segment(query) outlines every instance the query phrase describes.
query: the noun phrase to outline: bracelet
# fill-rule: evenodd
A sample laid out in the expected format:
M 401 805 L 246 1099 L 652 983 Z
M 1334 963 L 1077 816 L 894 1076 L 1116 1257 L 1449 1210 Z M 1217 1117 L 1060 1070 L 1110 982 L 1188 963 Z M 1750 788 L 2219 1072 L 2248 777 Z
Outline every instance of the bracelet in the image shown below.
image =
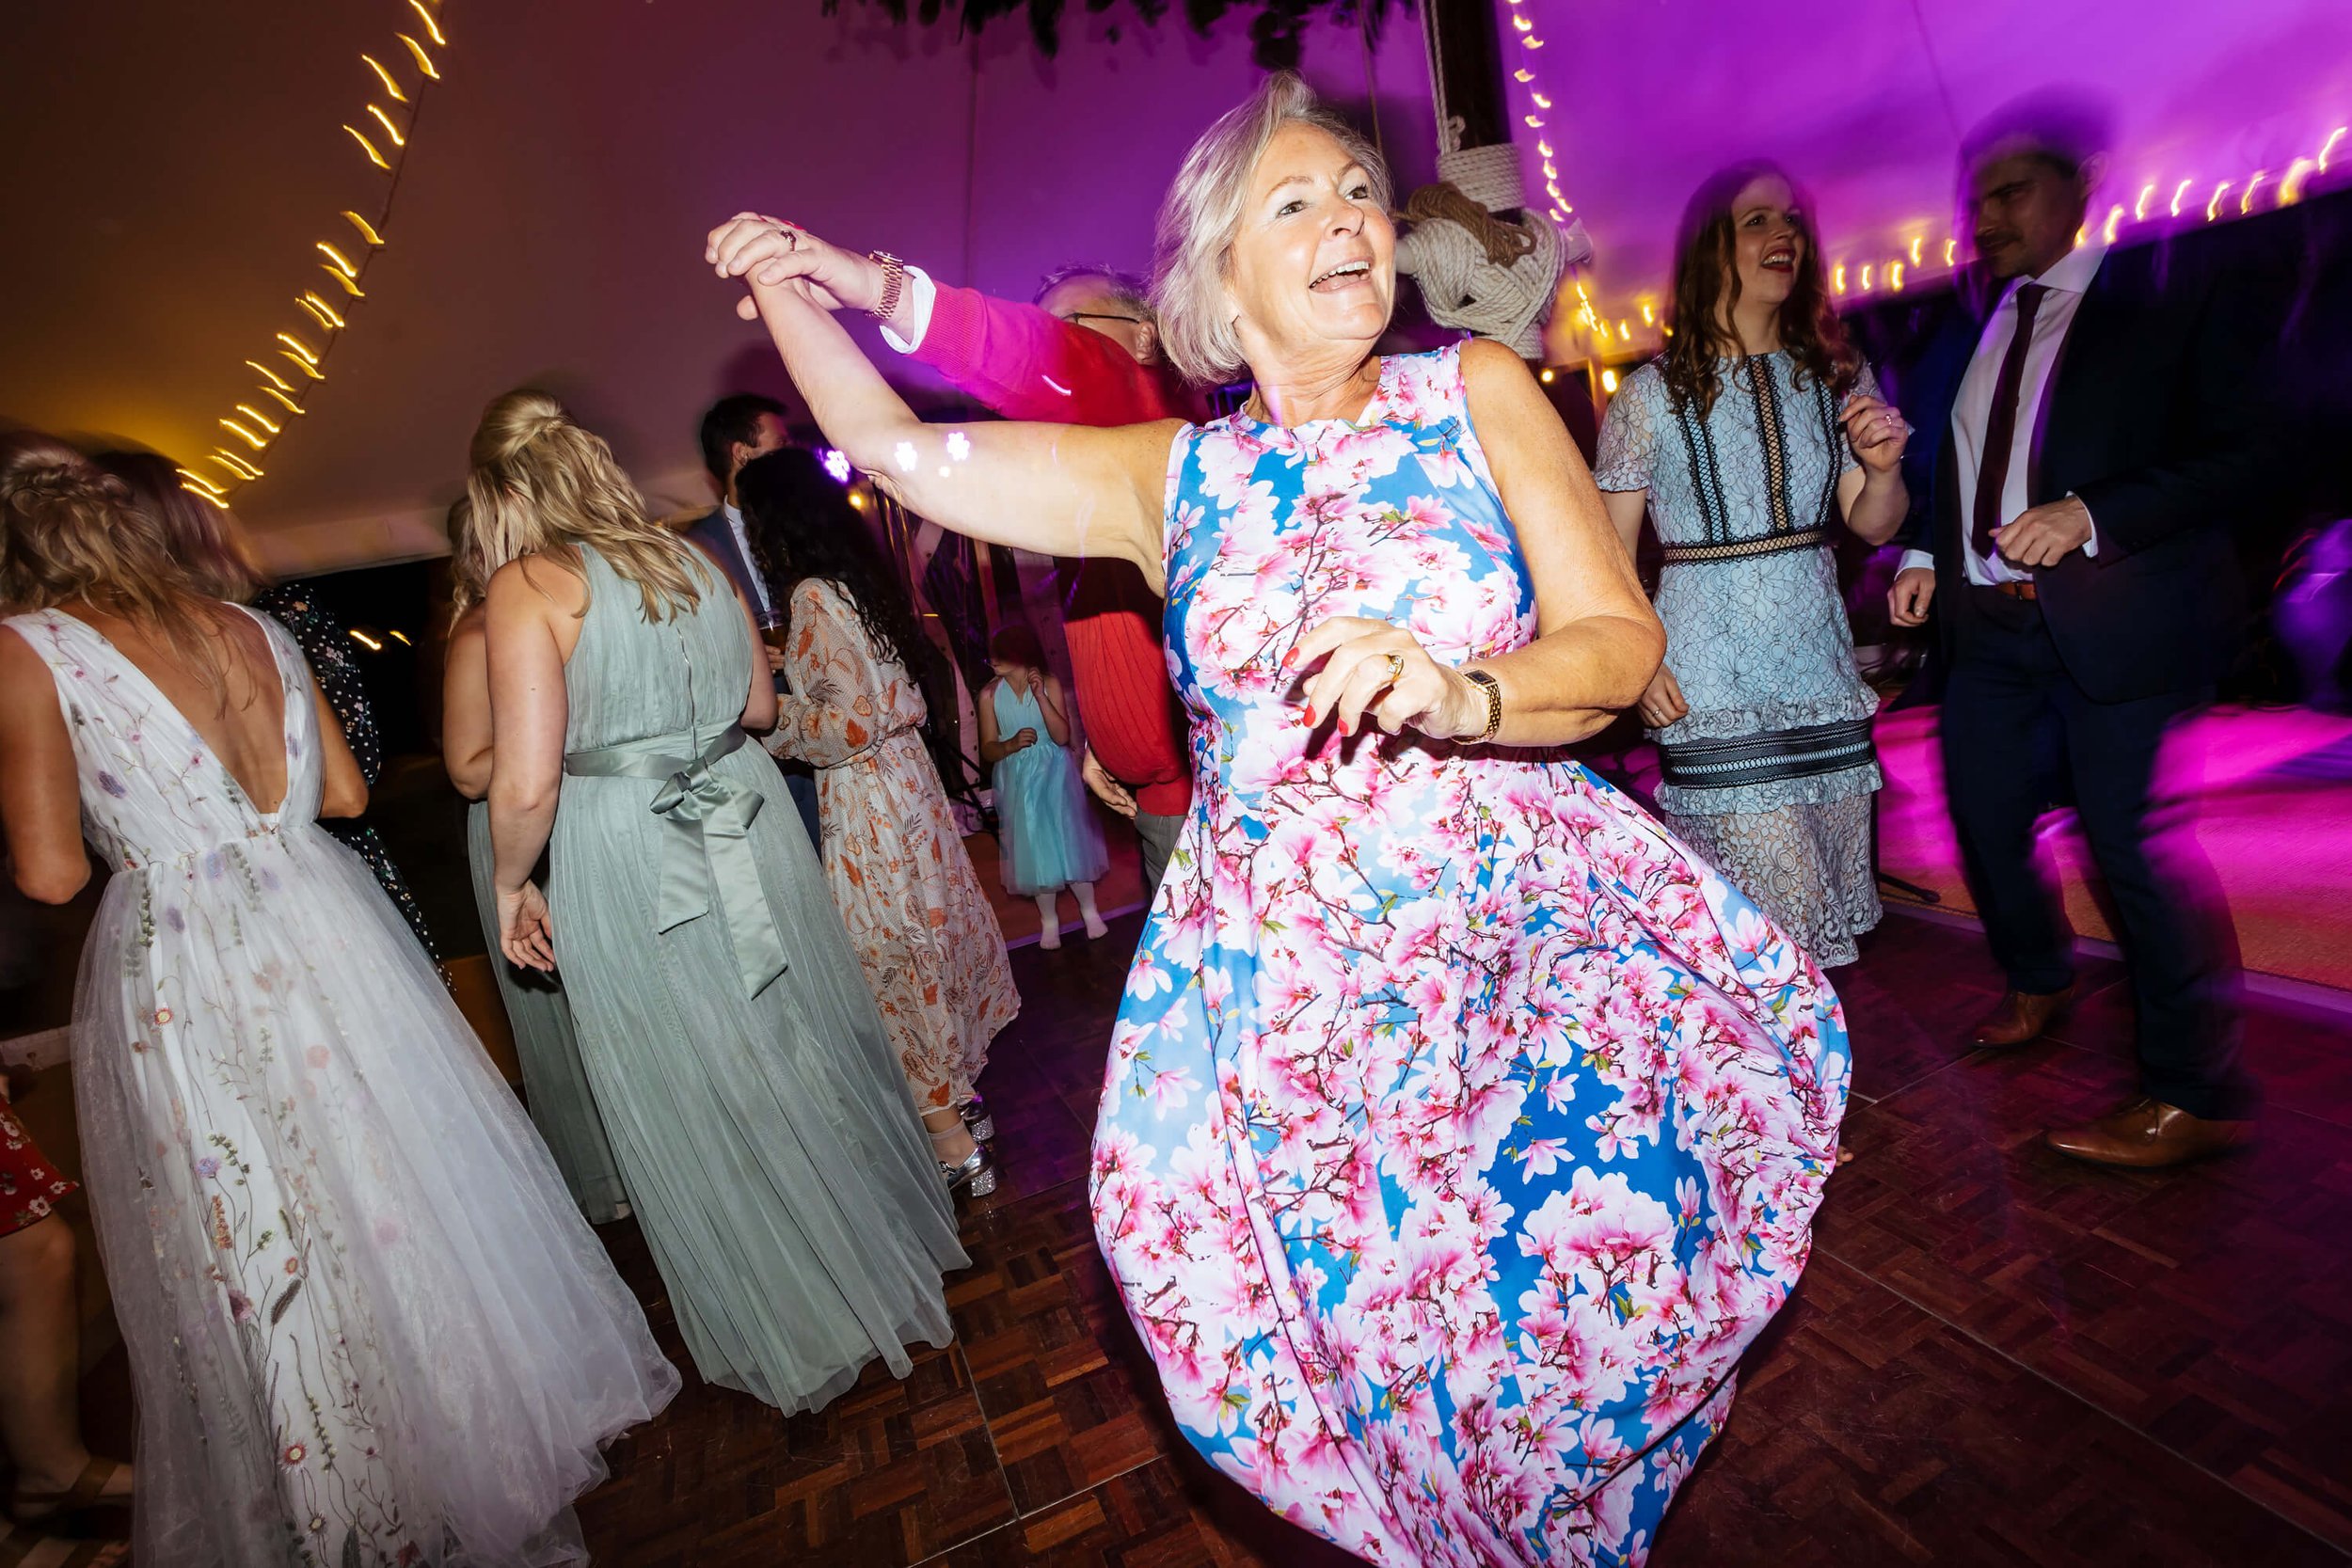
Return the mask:
M 906 265 L 898 258 L 886 252 L 874 251 L 868 253 L 868 259 L 881 265 L 884 273 L 884 285 L 881 300 L 867 312 L 873 319 L 886 323 L 897 313 L 906 275 Z
M 1483 730 L 1469 743 L 1481 744 L 1491 742 L 1500 731 L 1503 716 L 1503 697 L 1499 682 L 1487 672 L 1481 670 L 1461 670 L 1459 673 L 1483 691 L 1486 705 L 1486 720 Z

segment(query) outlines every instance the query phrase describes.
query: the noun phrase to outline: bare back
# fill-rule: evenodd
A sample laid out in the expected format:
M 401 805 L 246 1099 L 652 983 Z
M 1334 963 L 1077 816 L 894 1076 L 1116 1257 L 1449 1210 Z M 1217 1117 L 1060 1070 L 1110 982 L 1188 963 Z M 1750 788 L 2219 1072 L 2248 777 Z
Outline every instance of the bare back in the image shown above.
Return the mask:
M 285 690 L 265 633 L 251 614 L 223 603 L 198 607 L 206 653 L 219 673 L 212 682 L 191 654 L 151 636 L 133 622 L 80 600 L 58 608 L 100 633 L 180 712 L 258 809 L 268 815 L 283 803 L 287 789 L 288 760 L 285 742 Z

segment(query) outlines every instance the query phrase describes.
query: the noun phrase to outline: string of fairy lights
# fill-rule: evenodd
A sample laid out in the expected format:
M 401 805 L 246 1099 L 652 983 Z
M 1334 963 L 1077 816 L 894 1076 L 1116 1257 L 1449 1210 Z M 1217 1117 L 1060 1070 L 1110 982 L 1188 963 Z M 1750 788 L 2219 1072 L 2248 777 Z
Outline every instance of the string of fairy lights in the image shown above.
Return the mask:
M 2208 182 L 2194 173 L 2175 178 L 2169 171 L 2143 177 L 2131 201 L 2110 201 L 2105 213 L 2077 232 L 2076 245 L 2089 244 L 2094 237 L 2110 246 L 2158 228 L 2182 229 L 2292 206 L 2303 200 L 2312 180 L 2325 178 L 2352 152 L 2345 145 L 2352 125 L 2338 125 L 2325 134 L 2313 150 L 2280 167 L 2259 167 L 2244 174 Z M 1831 288 L 1838 295 L 1900 293 L 1914 280 L 1947 274 L 1959 264 L 1960 238 L 1948 233 L 1933 247 L 1924 226 L 1897 251 L 1857 260 L 1849 255 L 1831 265 Z
M 277 329 L 244 365 L 260 376 L 249 401 L 238 402 L 215 423 L 240 446 L 219 445 L 196 462 L 217 475 L 180 467 L 183 487 L 225 510 L 234 491 L 265 476 L 257 460 L 304 415 L 312 390 L 325 380 L 326 361 L 347 328 L 353 306 L 368 297 L 362 282 L 373 258 L 386 244 L 384 233 L 422 96 L 442 76 L 436 52 L 447 50 L 449 40 L 440 23 L 447 0 L 405 0 L 401 22 L 382 57 L 366 52 L 358 55 L 370 87 L 364 111 L 339 126 L 373 171 L 371 195 L 340 214 L 346 227 L 317 242 L 305 260 L 332 282 L 302 289 L 294 297 L 291 329 Z
M 1553 144 L 1548 120 L 1554 103 L 1545 90 L 1536 70 L 1546 42 L 1527 8 L 1527 0 L 1508 0 L 1508 20 L 1522 55 L 1511 72 L 1512 80 L 1523 89 L 1527 103 L 1521 113 L 1521 122 L 1535 134 L 1549 215 L 1556 222 L 1566 224 L 1576 211 L 1561 186 L 1557 150 Z M 1608 341 L 1608 328 L 1581 278 L 1572 284 L 1579 302 L 1575 320 L 1600 343 Z
M 2219 179 L 2175 171 L 2147 172 L 2115 189 L 2134 192 L 2131 200 L 2111 200 L 2078 232 L 2075 243 L 2124 244 L 2164 230 L 2181 230 L 2297 205 L 2318 182 L 2338 185 L 2352 168 L 2352 124 L 2338 124 L 2315 135 L 2309 150 L 2280 164 Z M 1903 292 L 1917 283 L 1945 279 L 1963 263 L 1963 238 L 1948 228 L 1924 222 L 1897 231 L 1896 245 L 1885 250 L 1847 249 L 1830 263 L 1831 293 L 1844 300 Z M 1579 280 L 1576 331 L 1590 336 L 1594 361 L 1629 358 L 1653 332 L 1669 337 L 1673 328 L 1660 322 L 1658 294 L 1635 295 L 1622 315 L 1601 313 Z M 1604 390 L 1614 391 L 1617 372 L 1604 368 L 1599 377 Z

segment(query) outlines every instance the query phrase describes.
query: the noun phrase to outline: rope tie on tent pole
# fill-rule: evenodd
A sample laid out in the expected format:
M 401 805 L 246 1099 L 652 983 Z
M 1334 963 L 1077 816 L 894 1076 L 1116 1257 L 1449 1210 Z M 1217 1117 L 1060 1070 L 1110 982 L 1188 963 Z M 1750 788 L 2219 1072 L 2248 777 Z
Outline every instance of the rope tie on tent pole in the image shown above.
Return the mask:
M 1504 342 L 1525 358 L 1542 357 L 1542 328 L 1568 265 L 1590 261 L 1594 250 L 1580 220 L 1564 228 L 1544 213 L 1524 205 L 1519 149 L 1512 142 L 1474 148 L 1461 147 L 1465 121 L 1448 112 L 1440 47 L 1435 29 L 1428 29 L 1426 55 L 1438 131 L 1438 182 L 1414 191 L 1400 217 L 1412 227 L 1397 243 L 1396 269 L 1416 278 L 1429 315 L 1440 325 Z

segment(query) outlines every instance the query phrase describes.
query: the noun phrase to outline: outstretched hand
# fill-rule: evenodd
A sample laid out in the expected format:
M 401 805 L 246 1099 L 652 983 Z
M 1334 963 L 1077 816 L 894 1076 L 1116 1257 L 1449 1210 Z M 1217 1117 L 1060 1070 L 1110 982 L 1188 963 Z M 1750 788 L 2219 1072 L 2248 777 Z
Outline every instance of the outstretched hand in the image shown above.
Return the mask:
M 796 286 L 803 296 L 828 310 L 870 310 L 880 303 L 884 286 L 883 269 L 869 257 L 838 247 L 784 220 L 746 212 L 709 231 L 705 258 L 722 278 L 739 277 L 756 287 Z M 747 322 L 757 318 L 756 303 L 748 293 L 737 306 L 738 314 Z
M 1307 723 L 1311 729 L 1329 716 L 1343 734 L 1353 736 L 1367 719 L 1391 735 L 1412 729 L 1444 741 L 1478 734 L 1486 727 L 1486 701 L 1460 672 L 1437 662 L 1410 633 L 1389 623 L 1360 617 L 1333 617 L 1314 626 L 1295 645 L 1284 665 L 1303 675 Z

